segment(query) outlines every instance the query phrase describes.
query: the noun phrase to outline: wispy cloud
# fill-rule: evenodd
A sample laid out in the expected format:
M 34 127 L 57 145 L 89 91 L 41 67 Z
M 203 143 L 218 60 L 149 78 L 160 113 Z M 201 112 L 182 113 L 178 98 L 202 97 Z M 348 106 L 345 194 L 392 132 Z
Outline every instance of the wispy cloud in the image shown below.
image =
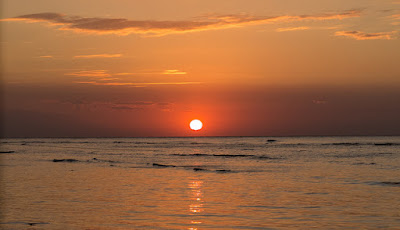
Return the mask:
M 120 76 L 139 75 L 149 74 L 154 75 L 185 75 L 188 73 L 187 72 L 179 70 L 167 70 L 163 71 L 143 72 L 138 72 L 134 73 L 128 72 L 115 73 L 111 73 L 107 70 L 81 70 L 73 72 L 67 73 L 64 74 L 66 75 L 80 77 L 96 78 L 96 80 L 108 81 L 112 80 L 116 80 L 120 79 L 115 76 Z
M 396 15 L 392 15 L 389 17 L 395 20 L 400 20 L 400 14 L 394 14 Z
M 73 82 L 75 83 L 82 84 L 86 84 L 102 86 L 122 86 L 141 87 L 153 86 L 166 85 L 186 85 L 201 84 L 204 82 L 151 82 L 145 83 L 125 82 L 106 82 L 88 81 L 81 81 L 77 82 Z
M 98 85 L 113 86 L 129 86 L 142 87 L 133 83 L 125 82 L 104 82 L 88 81 L 77 81 L 73 83 L 82 84 Z
M 166 70 L 161 74 L 168 75 L 185 75 L 188 73 L 183 71 L 177 70 Z
M 276 31 L 280 32 L 295 31 L 304 30 L 308 30 L 311 28 L 309 27 L 288 27 L 284 28 L 280 28 L 276 29 Z
M 121 76 L 132 75 L 136 73 L 125 72 L 121 72 L 123 73 L 116 73 L 113 75 Z
M 339 20 L 348 18 L 359 17 L 362 11 L 358 10 L 349 10 L 341 13 L 332 13 L 309 15 L 296 15 L 268 16 L 234 15 L 223 15 L 209 16 L 201 20 L 173 21 L 137 20 L 131 20 L 123 18 L 92 18 L 76 16 L 69 16 L 57 13 L 43 13 L 23 15 L 11 18 L 1 19 L 4 21 L 46 22 L 58 28 L 60 30 L 71 30 L 75 32 L 102 34 L 115 34 L 119 35 L 138 34 L 147 34 L 160 36 L 170 34 L 183 33 L 208 30 L 214 30 L 252 25 L 257 25 L 268 24 L 285 21 L 326 20 Z
M 67 75 L 82 77 L 103 77 L 103 78 L 107 77 L 111 77 L 111 75 L 105 70 L 90 70 L 86 71 L 80 71 L 69 73 L 64 74 Z
M 118 76 L 135 75 L 184 75 L 189 74 L 185 71 L 174 69 L 169 69 L 171 70 L 166 70 L 162 71 L 158 70 L 150 71 L 146 71 L 130 72 L 126 72 L 112 74 Z
M 111 109 L 116 110 L 140 110 L 144 109 L 143 107 L 129 106 L 122 106 L 116 105 L 118 106 L 112 106 Z
M 120 57 L 123 55 L 121 54 L 94 54 L 90 55 L 77 55 L 72 58 L 80 59 L 84 59 L 101 58 L 115 58 Z
M 167 112 L 173 111 L 174 103 L 164 102 L 160 102 L 142 101 L 135 101 L 137 102 L 119 103 L 113 103 L 109 105 L 111 105 L 111 109 L 116 110 L 121 110 L 125 111 L 134 110 L 153 109 L 156 109 Z
M 387 32 L 367 33 L 359 31 L 338 31 L 334 34 L 337 36 L 343 36 L 352 38 L 358 40 L 389 40 L 394 39 L 394 35 L 396 34 L 396 31 Z
M 140 110 L 148 108 L 156 104 L 155 102 L 143 101 L 136 101 L 138 102 L 122 103 L 113 103 L 111 109 L 116 110 Z
M 47 59 L 51 58 L 55 58 L 53 56 L 49 55 L 41 55 L 43 56 L 39 56 L 39 58 L 49 58 Z
M 174 103 L 166 102 L 142 101 L 126 101 L 122 102 L 120 101 L 116 101 L 112 99 L 100 100 L 93 100 L 85 98 L 66 98 L 62 99 L 49 99 L 41 100 L 42 103 L 50 104 L 54 104 L 58 105 L 61 104 L 69 106 L 76 110 L 101 110 L 105 109 L 110 110 L 118 110 L 125 111 L 136 110 L 153 109 L 157 109 L 163 111 L 169 111 L 173 110 Z
M 319 99 L 314 99 L 316 100 L 312 100 L 313 105 L 314 104 L 321 105 L 327 104 L 329 102 L 327 100 Z
M 390 19 L 394 21 L 390 24 L 395 25 L 400 25 L 400 14 L 396 14 L 388 16 L 389 20 Z

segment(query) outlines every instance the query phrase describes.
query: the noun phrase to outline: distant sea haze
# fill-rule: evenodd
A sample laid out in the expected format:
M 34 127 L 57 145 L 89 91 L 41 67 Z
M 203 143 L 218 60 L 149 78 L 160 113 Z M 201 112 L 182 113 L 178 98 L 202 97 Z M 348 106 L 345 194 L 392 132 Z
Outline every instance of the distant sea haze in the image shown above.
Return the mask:
M 2 215 L 0 228 L 9 229 L 37 228 L 42 229 L 312 229 L 400 229 L 398 217 L 400 178 L 400 136 L 387 137 L 250 137 L 152 138 L 6 138 L 1 140 L 1 180 L 3 197 L 1 207 Z

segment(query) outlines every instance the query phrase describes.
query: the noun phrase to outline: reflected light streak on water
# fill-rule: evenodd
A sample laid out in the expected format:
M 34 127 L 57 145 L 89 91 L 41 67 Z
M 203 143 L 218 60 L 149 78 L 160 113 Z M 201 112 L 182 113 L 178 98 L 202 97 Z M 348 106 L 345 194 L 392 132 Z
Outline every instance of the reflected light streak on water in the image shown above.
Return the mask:
M 201 213 L 204 211 L 203 206 L 203 199 L 202 201 L 203 195 L 202 189 L 203 181 L 200 180 L 195 178 L 188 184 L 188 188 L 190 189 L 190 199 L 192 202 L 189 206 L 189 212 L 193 219 L 191 220 L 191 224 L 193 224 L 197 225 L 202 224 L 202 221 L 197 220 L 196 215 Z M 190 229 L 198 229 L 196 228 L 187 228 Z

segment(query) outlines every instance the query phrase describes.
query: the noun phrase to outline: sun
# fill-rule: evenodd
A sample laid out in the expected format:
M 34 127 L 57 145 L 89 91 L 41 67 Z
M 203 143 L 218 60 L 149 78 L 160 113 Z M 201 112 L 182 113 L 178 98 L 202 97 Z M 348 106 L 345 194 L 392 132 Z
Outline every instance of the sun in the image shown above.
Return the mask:
M 196 119 L 195 119 L 191 121 L 190 124 L 190 128 L 195 131 L 197 131 L 201 129 L 203 125 L 203 124 L 200 120 Z

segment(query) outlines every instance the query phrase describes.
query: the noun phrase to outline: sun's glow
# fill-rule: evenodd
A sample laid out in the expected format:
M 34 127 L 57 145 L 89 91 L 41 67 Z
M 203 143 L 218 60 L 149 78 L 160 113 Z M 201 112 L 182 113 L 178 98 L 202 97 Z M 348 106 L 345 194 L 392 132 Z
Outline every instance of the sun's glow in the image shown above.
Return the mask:
M 202 122 L 200 120 L 196 119 L 195 119 L 191 121 L 190 124 L 190 128 L 195 131 L 200 130 L 203 126 Z

